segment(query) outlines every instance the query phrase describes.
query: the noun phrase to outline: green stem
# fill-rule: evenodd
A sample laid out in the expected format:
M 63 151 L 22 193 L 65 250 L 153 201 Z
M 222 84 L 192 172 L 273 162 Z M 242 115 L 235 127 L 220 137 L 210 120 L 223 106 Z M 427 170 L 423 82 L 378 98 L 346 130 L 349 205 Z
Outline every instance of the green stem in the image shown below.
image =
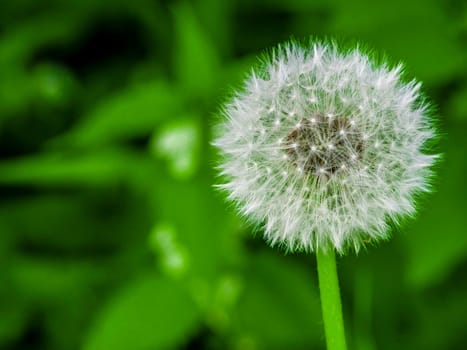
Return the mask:
M 326 338 L 327 350 L 346 350 L 346 344 L 343 320 L 341 303 L 336 264 L 335 252 L 331 249 L 325 252 L 318 250 L 316 254 L 317 258 L 318 274 L 320 290 L 320 294 L 325 333 Z

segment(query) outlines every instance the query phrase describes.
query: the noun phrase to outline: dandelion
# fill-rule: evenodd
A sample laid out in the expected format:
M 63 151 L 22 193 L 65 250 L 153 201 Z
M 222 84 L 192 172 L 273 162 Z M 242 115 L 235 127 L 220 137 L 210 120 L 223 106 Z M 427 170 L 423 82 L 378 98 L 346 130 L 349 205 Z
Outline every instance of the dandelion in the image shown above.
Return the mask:
M 289 251 L 315 251 L 317 256 L 321 301 L 328 350 L 346 349 L 335 257 L 335 252 L 357 251 L 367 243 L 388 238 L 388 221 L 395 221 L 415 212 L 414 198 L 418 193 L 429 191 L 429 178 L 436 155 L 424 153 L 427 144 L 435 135 L 428 113 L 429 108 L 420 95 L 420 84 L 415 81 L 406 83 L 401 80 L 401 65 L 391 69 L 386 65 L 377 65 L 359 50 L 340 52 L 335 45 L 316 43 L 307 48 L 290 43 L 276 49 L 261 68 L 252 72 L 244 86 L 224 108 L 225 121 L 220 126 L 221 136 L 214 142 L 224 156 L 219 170 L 227 181 L 220 186 L 228 192 L 229 199 L 236 203 L 241 213 L 252 220 L 264 224 L 264 235 L 271 245 L 281 245 Z
M 377 66 L 358 50 L 341 54 L 335 46 L 317 43 L 308 50 L 291 43 L 280 47 L 262 68 L 253 72 L 246 81 L 244 88 L 223 108 L 226 119 L 222 126 L 222 134 L 215 142 L 224 156 L 220 168 L 227 181 L 222 185 L 242 213 L 256 222 L 264 223 L 264 236 L 273 245 L 281 245 L 290 251 L 335 250 L 342 253 L 349 249 L 357 251 L 367 242 L 375 242 L 388 237 L 388 219 L 396 221 L 403 216 L 415 213 L 414 195 L 429 189 L 427 181 L 435 156 L 423 153 L 426 142 L 435 135 L 427 115 L 428 107 L 422 100 L 419 92 L 420 84 L 414 81 L 405 83 L 400 80 L 401 65 L 391 70 L 385 65 Z

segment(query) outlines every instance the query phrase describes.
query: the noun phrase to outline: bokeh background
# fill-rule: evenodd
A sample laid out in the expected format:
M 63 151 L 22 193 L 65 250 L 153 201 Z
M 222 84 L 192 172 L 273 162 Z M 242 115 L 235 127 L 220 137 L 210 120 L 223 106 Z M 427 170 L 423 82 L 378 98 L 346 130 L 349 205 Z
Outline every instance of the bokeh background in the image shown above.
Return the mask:
M 314 255 L 288 254 L 268 247 L 252 227 L 242 221 L 214 187 L 216 154 L 209 144 L 220 105 L 240 83 L 263 50 L 289 38 L 334 37 L 344 43 L 357 41 L 386 54 L 392 62 L 405 61 L 407 79 L 420 78 L 425 92 L 435 103 L 442 135 L 439 148 L 444 154 L 435 183 L 436 193 L 422 199 L 417 219 L 405 222 L 390 241 L 338 260 L 348 340 L 351 349 L 465 349 L 467 334 L 467 4 L 461 0 L 328 1 L 274 0 L 265 1 L 201 0 L 195 1 L 115 0 L 1 0 L 0 13 L 0 349 L 89 350 L 206 349 L 325 349 Z

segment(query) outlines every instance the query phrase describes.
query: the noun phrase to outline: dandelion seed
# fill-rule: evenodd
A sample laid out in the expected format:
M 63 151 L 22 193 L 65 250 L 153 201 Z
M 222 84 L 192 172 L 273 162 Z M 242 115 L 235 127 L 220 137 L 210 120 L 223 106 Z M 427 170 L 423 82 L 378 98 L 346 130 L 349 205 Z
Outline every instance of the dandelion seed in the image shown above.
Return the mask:
M 414 195 L 428 189 L 427 181 L 436 156 L 423 153 L 425 144 L 435 136 L 427 111 L 427 104 L 420 99 L 419 86 L 416 82 L 403 83 L 400 78 L 401 68 L 390 69 L 386 66 L 378 66 L 358 50 L 346 53 L 339 52 L 335 45 L 316 43 L 309 49 L 290 44 L 279 47 L 269 61 L 246 81 L 245 86 L 224 108 L 226 119 L 222 124 L 222 135 L 214 142 L 224 156 L 220 168 L 226 179 L 225 187 L 230 193 L 230 198 L 236 202 L 240 211 L 256 222 L 264 222 L 264 235 L 271 244 L 281 244 L 289 250 L 309 251 L 333 248 L 341 253 L 349 249 L 357 250 L 367 242 L 375 242 L 388 237 L 387 219 L 395 220 L 415 212 Z M 244 167 L 245 157 L 258 163 L 259 167 Z M 265 132 L 259 139 L 258 132 L 244 127 L 251 124 Z M 287 82 L 299 82 L 300 90 Z M 296 96 L 294 100 L 283 96 Z

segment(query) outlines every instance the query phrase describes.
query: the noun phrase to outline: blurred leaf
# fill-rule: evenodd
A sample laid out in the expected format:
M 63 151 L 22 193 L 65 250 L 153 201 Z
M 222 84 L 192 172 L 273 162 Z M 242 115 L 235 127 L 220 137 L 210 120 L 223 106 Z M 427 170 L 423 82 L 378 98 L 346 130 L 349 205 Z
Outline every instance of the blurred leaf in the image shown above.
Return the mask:
M 21 291 L 15 288 L 11 274 L 11 271 L 14 266 L 11 258 L 12 252 L 8 249 L 10 245 L 11 229 L 3 220 L 4 218 L 0 216 L 0 267 L 1 265 L 0 283 L 0 349 L 8 348 L 8 345 L 20 336 L 26 327 L 28 320 L 28 305 L 24 298 L 20 295 Z
M 358 269 L 354 274 L 354 301 L 352 339 L 354 345 L 352 348 L 359 350 L 376 350 L 377 348 L 374 342 L 372 328 L 373 305 L 374 283 L 374 271 L 371 270 L 372 266 L 369 264 L 360 264 Z
M 49 194 L 29 196 L 19 199 L 11 199 L 6 203 L 1 203 L 0 212 L 8 213 L 5 220 L 9 225 L 15 245 L 11 249 L 16 246 L 27 247 L 37 253 L 53 254 L 60 257 L 69 254 L 75 257 L 83 255 L 85 257 L 103 257 L 127 250 L 143 242 L 152 223 L 153 215 L 143 194 L 139 194 L 130 189 L 124 190 L 118 188 L 92 188 L 75 191 L 65 191 L 59 194 Z M 1 241 L 5 242 L 7 238 L 4 234 Z
M 3 74 L 0 80 L 0 128 L 7 118 L 12 119 L 18 119 L 20 113 L 28 113 L 31 109 L 32 104 L 37 103 L 48 106 L 62 106 L 69 102 L 73 96 L 76 85 L 75 77 L 65 67 L 55 64 L 42 64 L 35 67 L 32 72 L 18 72 L 14 71 Z M 49 122 L 50 116 L 46 114 L 43 118 L 45 122 Z
M 10 344 L 22 334 L 27 325 L 28 317 L 28 311 L 24 304 L 16 300 L 15 296 L 10 296 L 1 302 L 0 303 L 0 348 L 3 348 L 7 349 Z M 7 296 L 0 294 L 1 298 L 6 298 Z
M 233 274 L 222 274 L 213 286 L 212 292 L 209 296 L 209 301 L 207 309 L 207 317 L 210 325 L 215 331 L 224 332 L 231 326 L 231 318 L 235 313 L 235 309 L 237 306 L 237 302 L 243 288 L 243 284 L 240 276 Z
M 191 295 L 201 309 L 208 315 L 208 319 L 214 319 L 215 327 L 221 327 L 227 311 L 223 302 L 225 298 L 220 297 L 216 285 L 225 273 L 225 269 L 234 264 L 240 259 L 241 249 L 240 237 L 236 232 L 238 228 L 238 220 L 230 213 L 226 211 L 219 198 L 214 195 L 211 182 L 199 177 L 192 178 L 191 182 L 183 181 L 176 181 L 170 177 L 162 177 L 156 184 L 156 211 L 160 224 L 156 226 L 150 238 L 150 244 L 156 253 L 164 273 L 171 276 L 182 277 L 189 282 Z
M 52 63 L 43 63 L 36 66 L 34 70 L 35 95 L 39 95 L 43 100 L 53 105 L 62 105 L 69 100 L 70 100 L 75 92 L 76 84 L 76 80 L 72 72 L 67 67 Z
M 339 281 L 341 288 L 345 316 L 349 317 L 345 320 L 348 333 L 349 349 L 361 350 L 378 349 L 407 349 L 402 346 L 400 324 L 408 324 L 411 320 L 410 299 L 405 277 L 406 259 L 404 252 L 400 247 L 398 235 L 388 242 L 380 243 L 361 251 L 357 255 L 353 253 L 339 259 Z M 350 305 L 348 297 L 353 299 Z
M 146 171 L 151 164 L 143 157 L 129 151 L 115 150 L 103 150 L 89 154 L 59 153 L 41 154 L 34 156 L 18 158 L 0 163 L 0 184 L 30 184 L 46 186 L 55 185 L 109 185 L 117 183 L 123 180 L 134 179 Z M 131 167 L 127 166 L 131 163 Z
M 279 9 L 284 10 L 295 12 L 300 12 L 304 11 L 317 10 L 335 5 L 335 0 L 316 0 L 312 1 L 300 0 L 290 0 L 286 1 L 276 0 L 270 0 L 267 2 L 267 6 Z
M 321 345 L 323 340 L 322 333 L 320 303 L 317 295 L 318 290 L 311 277 L 314 273 L 311 263 L 308 269 L 294 261 L 289 257 L 281 256 L 268 252 L 260 252 L 251 257 L 250 265 L 245 276 L 244 291 L 235 310 L 235 316 L 233 327 L 238 338 L 239 346 L 244 342 L 251 343 L 256 349 L 303 349 Z
M 188 268 L 188 254 L 182 245 L 178 242 L 177 233 L 174 227 L 167 223 L 160 223 L 155 226 L 151 232 L 149 239 L 151 248 L 155 251 L 159 258 L 159 260 L 162 270 L 167 274 L 173 277 L 177 277 L 183 275 Z
M 453 119 L 460 120 L 467 120 L 467 85 L 464 85 L 462 88 L 457 90 L 451 99 L 448 103 L 449 108 L 448 111 L 449 115 L 452 115 Z
M 8 217 L 0 210 L 0 299 L 0 349 L 7 348 L 16 339 L 20 337 L 27 325 L 28 317 L 28 311 L 27 304 L 24 299 L 20 296 L 12 281 L 11 274 L 11 269 L 14 265 L 11 260 L 13 244 L 12 240 L 14 232 L 8 223 Z
M 45 348 L 68 348 L 72 344 L 77 344 L 83 333 L 83 328 L 89 321 L 89 314 L 96 303 L 96 297 L 93 293 L 96 289 L 96 285 L 108 278 L 108 272 L 102 265 L 96 266 L 90 262 L 63 261 L 56 258 L 44 258 L 20 256 L 14 260 L 12 271 L 13 285 L 19 295 L 26 300 L 31 309 L 38 314 L 43 313 L 47 315 L 41 327 L 45 337 Z M 34 318 L 34 314 L 29 317 Z
M 87 115 L 83 117 L 82 121 L 69 133 L 55 141 L 59 144 L 62 142 L 81 147 L 94 147 L 109 143 L 128 139 L 132 137 L 150 134 L 159 122 L 164 119 L 170 119 L 180 113 L 183 103 L 178 94 L 170 85 L 163 81 L 153 81 L 132 86 L 105 100 Z
M 337 13 L 333 20 L 332 31 L 336 35 L 358 40 L 390 55 L 392 59 L 403 61 L 411 75 L 431 84 L 449 80 L 459 73 L 464 65 L 465 56 L 458 40 L 452 20 L 447 15 L 441 1 L 435 0 L 426 1 L 418 0 L 409 2 L 402 0 L 387 2 L 359 0 L 355 1 L 339 1 Z
M 193 6 L 199 16 L 200 21 L 204 26 L 205 30 L 209 35 L 209 39 L 212 39 L 217 49 L 223 53 L 231 51 L 233 42 L 232 41 L 232 18 L 235 1 L 229 0 L 217 1 L 219 0 L 195 0 Z
M 85 350 L 126 350 L 130 349 L 139 350 L 171 348 L 185 343 L 197 328 L 199 316 L 196 306 L 180 285 L 168 279 L 149 275 L 132 283 L 114 297 L 96 320 L 95 326 L 91 328 L 84 347 Z
M 95 1 L 85 0 L 68 0 L 65 4 L 60 0 L 49 1 L 39 6 L 33 2 L 26 0 L 30 4 L 19 4 L 15 1 L 12 10 L 24 10 L 27 14 L 24 20 L 15 22 L 16 26 L 8 26 L 8 31 L 0 37 L 0 73 L 26 68 L 32 55 L 42 47 L 57 44 L 69 43 L 87 29 L 85 25 L 89 25 L 89 19 L 101 12 L 107 13 L 120 9 L 128 12 L 141 5 L 142 1 L 108 0 Z M 5 2 L 1 2 L 2 10 Z M 9 11 L 5 11 L 6 16 Z
M 34 86 L 31 82 L 30 77 L 23 73 L 15 72 L 10 72 L 7 74 L 3 74 L 0 83 L 0 123 L 4 122 L 7 116 L 13 117 L 13 113 L 18 112 L 25 109 L 34 95 Z
M 182 179 L 187 179 L 192 176 L 197 170 L 199 162 L 201 147 L 201 128 L 195 117 L 179 120 L 165 124 L 154 136 L 151 144 L 153 152 L 158 156 L 166 159 L 168 163 L 170 172 L 175 178 Z
M 181 85 L 182 90 L 190 96 L 207 96 L 214 88 L 219 71 L 219 61 L 216 50 L 209 41 L 201 25 L 195 16 L 193 11 L 189 5 L 185 3 L 180 3 L 173 8 L 175 31 L 175 47 L 173 55 L 175 73 Z
M 238 223 L 233 216 L 227 211 L 219 198 L 215 196 L 209 179 L 199 178 L 193 178 L 191 182 L 183 181 L 177 181 L 169 177 L 162 177 L 156 184 L 157 213 L 161 222 L 169 222 L 177 232 L 177 239 L 180 245 L 185 247 L 190 258 L 189 273 L 198 278 L 211 280 L 217 276 L 228 262 L 235 258 L 239 251 L 239 236 L 234 234 Z
M 437 192 L 424 203 L 424 208 L 420 215 L 403 237 L 409 251 L 409 261 L 407 273 L 409 282 L 413 287 L 422 288 L 434 283 L 438 283 L 447 277 L 451 269 L 463 259 L 467 252 L 467 237 L 464 230 L 467 225 L 467 219 L 465 212 L 467 194 L 464 187 L 458 186 L 465 181 L 466 168 L 465 157 L 466 152 L 464 140 L 463 127 L 459 127 L 457 132 L 452 131 L 446 147 L 446 158 L 442 162 L 439 177 L 439 188 L 434 188 Z
M 450 349 L 463 349 L 465 346 L 465 330 L 466 324 L 467 294 L 465 291 L 465 284 L 462 280 L 462 288 L 447 288 L 444 286 L 437 297 L 418 297 L 414 304 L 417 306 L 417 323 L 415 327 L 415 333 L 412 337 L 411 342 L 406 342 L 407 349 L 422 349 L 427 350 Z
M 221 85 L 224 86 L 223 91 L 223 96 L 228 96 L 232 91 L 233 87 L 242 87 L 245 77 L 251 73 L 251 67 L 258 63 L 258 58 L 253 55 L 249 56 L 246 56 L 241 59 L 236 60 L 230 63 L 224 67 L 222 76 L 221 77 Z
M 64 42 L 69 41 L 72 36 L 78 32 L 80 23 L 81 17 L 79 12 L 73 12 L 74 16 L 65 15 L 61 12 L 50 12 L 45 15 L 26 21 L 20 22 L 19 26 L 0 38 L 0 73 L 24 69 L 26 64 L 36 50 L 45 44 L 49 45 L 54 42 Z
M 53 305 L 59 302 L 65 295 L 69 296 L 79 294 L 86 290 L 88 282 L 101 276 L 102 270 L 97 268 L 90 263 L 62 262 L 58 263 L 54 259 L 38 258 L 33 258 L 25 256 L 20 256 L 15 258 L 12 273 L 14 284 L 18 289 L 22 291 L 24 297 L 39 304 L 47 306 Z

